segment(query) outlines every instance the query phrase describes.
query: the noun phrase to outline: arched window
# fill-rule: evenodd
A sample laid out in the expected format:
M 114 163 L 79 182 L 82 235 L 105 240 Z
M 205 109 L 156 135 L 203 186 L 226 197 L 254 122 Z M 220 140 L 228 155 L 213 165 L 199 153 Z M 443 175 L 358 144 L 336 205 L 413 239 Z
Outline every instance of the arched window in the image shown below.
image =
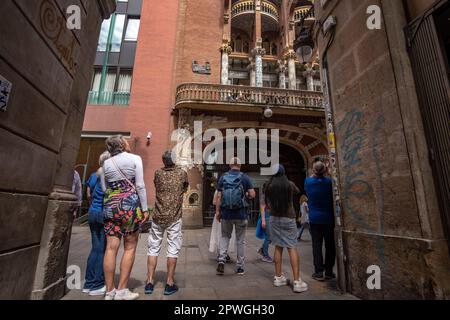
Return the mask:
M 262 45 L 266 52 L 266 54 L 270 54 L 271 50 L 270 52 L 270 43 L 268 38 L 266 38 L 263 40 L 263 44 Z
M 278 54 L 277 45 L 276 43 L 271 43 L 271 55 L 276 56 Z
M 245 53 L 249 53 L 249 42 L 245 40 L 243 43 L 243 52 Z
M 234 51 L 237 52 L 242 52 L 242 40 L 240 35 L 238 35 L 235 40 L 235 46 Z

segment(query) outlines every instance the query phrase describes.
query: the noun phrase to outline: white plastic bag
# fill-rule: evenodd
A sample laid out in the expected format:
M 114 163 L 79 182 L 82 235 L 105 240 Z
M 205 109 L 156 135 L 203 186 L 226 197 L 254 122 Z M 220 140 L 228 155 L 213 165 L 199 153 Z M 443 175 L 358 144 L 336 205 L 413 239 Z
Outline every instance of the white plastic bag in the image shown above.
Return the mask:
M 212 253 L 218 253 L 220 242 L 222 235 L 221 228 L 221 224 L 222 223 L 218 222 L 216 218 L 214 218 L 211 230 L 210 240 L 209 251 Z M 233 228 L 232 234 L 229 245 L 228 253 L 233 252 L 235 251 L 236 241 L 235 229 Z

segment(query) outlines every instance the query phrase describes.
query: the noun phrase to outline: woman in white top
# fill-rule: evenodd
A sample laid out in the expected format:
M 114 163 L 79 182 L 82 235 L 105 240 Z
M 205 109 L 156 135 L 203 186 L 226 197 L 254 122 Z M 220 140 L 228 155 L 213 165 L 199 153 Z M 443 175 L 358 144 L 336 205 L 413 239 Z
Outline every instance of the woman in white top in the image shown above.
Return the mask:
M 311 236 L 311 231 L 309 225 L 309 216 L 308 199 L 306 195 L 302 195 L 300 199 L 300 206 L 301 204 L 300 210 L 301 214 L 300 219 L 301 226 L 298 229 L 298 241 L 301 241 L 301 238 L 305 228 L 306 226 L 308 229 Z
M 112 157 L 104 162 L 101 177 L 102 188 L 105 193 L 104 200 L 105 230 L 107 242 L 104 260 L 104 269 L 106 289 L 107 289 L 105 300 L 136 300 L 140 295 L 128 290 L 127 286 L 134 261 L 140 225 L 148 219 L 147 197 L 144 180 L 142 159 L 138 156 L 130 153 L 130 148 L 126 140 L 119 135 L 106 139 L 106 146 Z M 122 237 L 124 238 L 124 252 L 121 262 L 119 284 L 116 291 L 114 283 L 116 260 Z

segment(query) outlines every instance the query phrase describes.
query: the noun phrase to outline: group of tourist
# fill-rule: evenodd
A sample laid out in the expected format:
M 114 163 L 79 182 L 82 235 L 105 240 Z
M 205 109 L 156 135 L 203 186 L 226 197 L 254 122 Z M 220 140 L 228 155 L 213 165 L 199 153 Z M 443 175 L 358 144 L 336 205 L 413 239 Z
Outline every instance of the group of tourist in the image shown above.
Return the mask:
M 87 195 L 90 203 L 88 219 L 92 237 L 92 248 L 88 258 L 83 292 L 93 296 L 104 295 L 106 300 L 138 300 L 139 294 L 128 290 L 128 283 L 133 265 L 141 226 L 150 219 L 143 170 L 142 158 L 132 153 L 126 140 L 121 135 L 106 139 L 106 151 L 99 157 L 99 169 L 87 180 Z M 309 287 L 300 277 L 299 257 L 296 246 L 304 228 L 308 223 L 312 239 L 315 272 L 312 277 L 321 281 L 334 278 L 333 268 L 335 259 L 333 206 L 331 180 L 325 176 L 327 169 L 323 162 L 317 161 L 313 165 L 314 174 L 305 181 L 306 197 L 302 197 L 302 219 L 298 230 L 294 200 L 300 189 L 288 179 L 283 165 L 277 166 L 275 175 L 266 183 L 261 203 L 261 227 L 265 243 L 259 251 L 264 262 L 275 262 L 274 285 L 278 287 L 288 285 L 288 279 L 282 272 L 282 260 L 283 248 L 288 251 L 293 274 L 293 292 L 305 292 Z M 177 261 L 182 245 L 182 214 L 183 196 L 189 186 L 186 172 L 175 165 L 173 152 L 167 150 L 162 157 L 164 167 L 156 171 L 154 179 L 156 201 L 148 238 L 147 266 L 148 271 L 144 294 L 152 294 L 154 289 L 154 276 L 164 236 L 167 233 L 167 275 L 164 295 L 170 295 L 179 291 L 174 278 Z M 214 200 L 216 207 L 215 223 L 219 224 L 220 236 L 217 240 L 218 256 L 217 275 L 225 274 L 225 263 L 230 261 L 230 240 L 235 238 L 237 259 L 235 272 L 239 275 L 245 275 L 245 251 L 249 201 L 256 196 L 251 179 L 241 171 L 241 161 L 237 158 L 231 158 L 230 170 L 219 179 Z M 117 255 L 123 238 L 124 243 L 117 286 L 114 280 Z M 274 259 L 269 256 L 269 244 L 275 246 Z M 324 264 L 322 252 L 322 246 L 324 239 L 326 251 Z
M 330 280 L 335 278 L 333 271 L 335 260 L 334 225 L 332 186 L 331 179 L 326 176 L 328 169 L 322 161 L 318 160 L 313 163 L 313 174 L 305 180 L 305 188 L 306 194 L 300 197 L 300 205 L 301 217 L 297 218 L 294 202 L 300 192 L 298 187 L 288 179 L 284 166 L 279 165 L 275 168 L 276 172 L 263 187 L 263 193 L 260 208 L 260 214 L 256 234 L 258 238 L 264 239 L 263 246 L 258 250 L 263 262 L 275 262 L 275 274 L 273 282 L 274 286 L 278 287 L 287 285 L 289 281 L 282 272 L 282 255 L 285 248 L 288 253 L 293 275 L 292 287 L 294 292 L 303 292 L 308 290 L 308 285 L 300 278 L 300 264 L 297 243 L 301 238 L 305 227 L 309 228 L 312 240 L 314 264 L 314 271 L 312 278 L 319 281 Z M 216 219 L 221 222 L 222 236 L 220 240 L 218 265 L 216 270 L 218 275 L 223 275 L 225 271 L 225 266 L 229 244 L 234 226 L 236 234 L 237 257 L 235 272 L 239 275 L 245 274 L 245 233 L 248 221 L 248 211 L 249 201 L 255 197 L 255 192 L 250 178 L 245 174 L 241 172 L 241 164 L 238 158 L 232 158 L 230 165 L 230 170 L 219 179 L 217 190 L 219 199 L 216 203 Z M 269 256 L 269 247 L 271 243 L 275 247 L 273 259 Z M 323 259 L 322 246 L 325 240 L 325 263 Z M 297 219 L 300 226 L 297 226 Z

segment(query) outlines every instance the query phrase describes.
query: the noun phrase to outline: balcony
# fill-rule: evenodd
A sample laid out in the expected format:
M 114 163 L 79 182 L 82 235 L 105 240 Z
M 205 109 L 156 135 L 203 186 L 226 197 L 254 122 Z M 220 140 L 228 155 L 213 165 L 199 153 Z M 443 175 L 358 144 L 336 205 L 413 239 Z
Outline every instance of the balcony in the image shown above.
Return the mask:
M 263 88 L 240 86 L 191 83 L 190 83 L 186 83 L 177 87 L 176 94 L 175 109 L 185 108 L 203 110 L 216 110 L 236 112 L 249 112 L 260 113 L 263 107 L 270 106 L 276 113 L 283 114 L 288 114 L 323 115 L 324 110 L 323 105 L 323 94 L 320 92 L 302 91 L 271 88 Z
M 129 104 L 130 94 L 129 92 L 106 92 L 90 91 L 89 93 L 88 100 L 88 104 L 91 105 L 127 105 Z
M 294 15 L 294 20 L 296 23 L 301 21 L 302 19 L 306 21 L 311 20 L 315 20 L 315 14 L 314 7 L 308 6 L 303 6 L 295 8 Z M 311 10 L 309 9 L 312 8 Z
M 231 11 L 231 17 L 232 19 L 238 16 L 246 14 L 255 14 L 255 4 L 253 0 L 242 0 L 237 2 L 232 6 Z M 268 1 L 263 0 L 261 3 L 261 14 L 270 17 L 277 22 L 279 22 L 279 14 L 277 9 L 275 5 Z

